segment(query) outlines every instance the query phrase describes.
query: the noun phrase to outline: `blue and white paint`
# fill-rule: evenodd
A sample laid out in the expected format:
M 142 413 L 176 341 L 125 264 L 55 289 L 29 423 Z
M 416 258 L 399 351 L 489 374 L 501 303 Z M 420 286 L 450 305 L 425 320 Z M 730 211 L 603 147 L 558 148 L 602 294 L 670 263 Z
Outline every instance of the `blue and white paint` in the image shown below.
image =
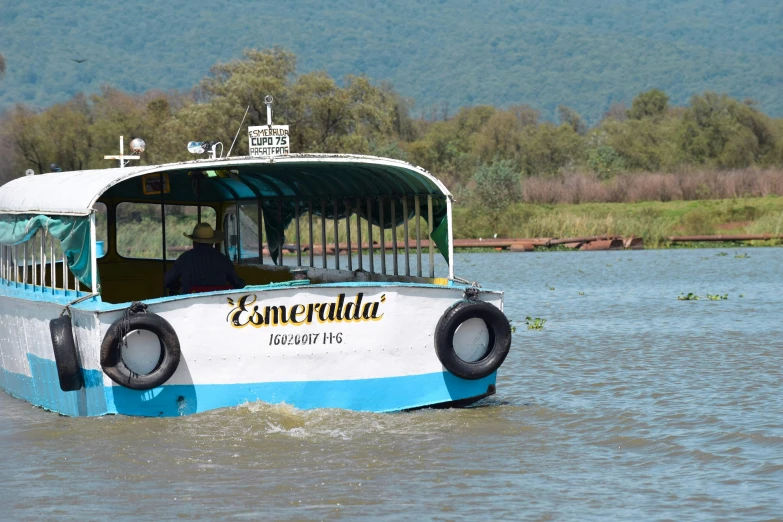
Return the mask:
M 109 305 L 95 298 L 72 307 L 73 327 L 85 385 L 80 391 L 61 392 L 47 323 L 58 316 L 71 297 L 0 286 L 0 386 L 10 394 L 47 409 L 69 416 L 116 414 L 152 416 L 184 415 L 256 401 L 289 404 L 299 408 L 338 408 L 378 412 L 402 410 L 482 397 L 494 390 L 495 374 L 474 381 L 459 379 L 445 370 L 436 356 L 433 338 L 436 324 L 443 312 L 463 297 L 463 288 L 420 284 L 352 283 L 298 286 L 269 286 L 149 301 L 149 310 L 170 321 L 180 340 L 182 359 L 176 372 L 165 385 L 146 391 L 134 391 L 115 384 L 102 371 L 99 358 L 100 346 L 109 326 L 120 317 L 126 305 Z M 131 332 L 128 349 L 123 356 L 128 364 L 141 368 L 160 351 L 156 340 Z M 502 293 L 481 291 L 480 298 L 502 308 Z

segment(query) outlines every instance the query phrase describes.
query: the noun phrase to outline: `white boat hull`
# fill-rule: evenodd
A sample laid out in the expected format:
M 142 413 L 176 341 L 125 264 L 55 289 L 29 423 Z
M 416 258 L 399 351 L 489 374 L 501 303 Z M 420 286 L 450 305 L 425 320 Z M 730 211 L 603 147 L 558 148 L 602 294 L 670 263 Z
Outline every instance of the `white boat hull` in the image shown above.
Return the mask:
M 114 414 L 164 416 L 189 414 L 256 401 L 290 404 L 298 408 L 342 408 L 361 411 L 392 411 L 475 400 L 494 392 L 495 373 L 481 379 L 467 381 L 446 371 L 435 353 L 434 334 L 439 319 L 447 309 L 463 298 L 464 288 L 413 284 L 375 283 L 352 283 L 295 287 L 261 287 L 148 301 L 148 311 L 160 315 L 172 325 L 179 339 L 182 357 L 176 372 L 164 385 L 142 392 L 119 386 L 103 373 L 100 362 L 100 345 L 110 325 L 121 317 L 125 308 L 98 302 L 84 302 L 72 308 L 73 329 L 85 385 L 80 391 L 61 392 L 49 329 L 49 321 L 59 316 L 69 297 L 6 287 L 0 288 L 0 386 L 13 395 L 47 409 L 71 416 Z M 502 293 L 481 291 L 478 298 L 502 309 Z M 145 339 L 141 336 L 130 344 L 137 358 L 144 359 Z

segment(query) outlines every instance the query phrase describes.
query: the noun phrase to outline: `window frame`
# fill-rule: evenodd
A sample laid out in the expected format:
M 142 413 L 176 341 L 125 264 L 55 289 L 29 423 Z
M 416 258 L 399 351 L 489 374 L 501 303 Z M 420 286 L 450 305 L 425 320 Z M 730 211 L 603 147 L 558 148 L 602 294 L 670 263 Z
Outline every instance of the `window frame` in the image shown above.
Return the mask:
M 136 257 L 124 255 L 120 252 L 119 231 L 119 225 L 117 217 L 117 211 L 121 204 L 153 205 L 159 207 L 160 203 L 152 203 L 148 201 L 124 200 L 115 203 L 112 207 L 113 211 L 114 237 L 114 250 L 118 258 L 125 260 L 132 260 L 158 262 L 163 262 L 163 257 Z M 217 208 L 212 204 L 203 204 L 199 205 L 175 203 L 164 203 L 168 207 L 174 206 L 187 207 L 191 207 L 195 208 L 200 206 L 202 210 L 202 219 L 205 207 L 211 209 L 214 213 L 214 217 L 215 223 L 213 228 L 218 226 L 218 221 L 217 217 L 219 214 Z M 166 262 L 174 262 L 177 258 L 172 258 L 166 257 Z

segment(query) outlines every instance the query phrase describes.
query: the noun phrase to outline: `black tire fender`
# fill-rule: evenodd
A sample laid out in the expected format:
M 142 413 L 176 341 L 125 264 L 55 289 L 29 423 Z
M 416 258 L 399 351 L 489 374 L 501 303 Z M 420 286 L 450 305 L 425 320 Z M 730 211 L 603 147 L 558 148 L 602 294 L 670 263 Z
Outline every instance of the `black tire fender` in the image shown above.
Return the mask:
M 476 380 L 489 376 L 501 366 L 509 352 L 511 341 L 511 330 L 509 322 L 505 315 L 496 307 L 483 301 L 465 300 L 458 302 L 446 311 L 440 319 L 436 327 L 434 340 L 436 352 L 440 361 L 447 370 L 457 376 L 469 380 Z M 462 323 L 473 318 L 480 318 L 485 322 L 489 335 L 488 351 L 479 360 L 472 362 L 465 361 L 456 354 L 453 344 L 454 333 Z
M 167 382 L 176 371 L 181 358 L 180 345 L 177 335 L 171 324 L 159 315 L 144 312 L 126 316 L 119 319 L 110 325 L 101 345 L 101 365 L 105 373 L 116 383 L 127 388 L 138 390 L 147 390 L 155 388 Z M 146 330 L 157 336 L 161 346 L 161 356 L 156 366 L 150 373 L 143 375 L 137 374 L 128 368 L 121 356 L 121 345 L 124 335 L 135 330 Z
M 64 315 L 50 321 L 49 325 L 58 377 L 61 390 L 67 392 L 80 390 L 84 384 L 80 365 L 78 359 L 72 328 L 71 316 Z

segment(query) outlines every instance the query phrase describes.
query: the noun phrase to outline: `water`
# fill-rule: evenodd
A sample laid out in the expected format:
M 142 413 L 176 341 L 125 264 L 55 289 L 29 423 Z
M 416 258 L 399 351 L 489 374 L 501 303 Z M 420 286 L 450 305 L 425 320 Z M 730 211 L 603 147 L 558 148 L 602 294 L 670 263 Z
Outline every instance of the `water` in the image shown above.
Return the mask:
M 272 519 L 515 519 L 601 520 L 608 519 L 783 519 L 783 265 L 783 249 L 457 254 L 458 274 L 507 291 L 506 312 L 518 327 L 509 357 L 500 372 L 497 395 L 479 407 L 459 410 L 426 410 L 396 414 L 370 414 L 331 410 L 300 411 L 284 406 L 256 404 L 184 418 L 158 419 L 112 417 L 71 419 L 45 412 L 0 392 L 0 495 L 4 518 L 147 519 L 205 518 Z M 729 294 L 728 301 L 676 301 L 680 292 Z M 527 331 L 523 322 L 528 315 L 548 319 L 543 331 Z

